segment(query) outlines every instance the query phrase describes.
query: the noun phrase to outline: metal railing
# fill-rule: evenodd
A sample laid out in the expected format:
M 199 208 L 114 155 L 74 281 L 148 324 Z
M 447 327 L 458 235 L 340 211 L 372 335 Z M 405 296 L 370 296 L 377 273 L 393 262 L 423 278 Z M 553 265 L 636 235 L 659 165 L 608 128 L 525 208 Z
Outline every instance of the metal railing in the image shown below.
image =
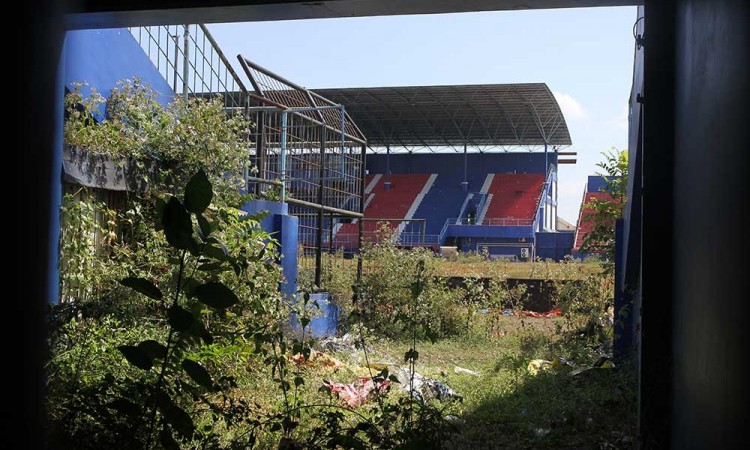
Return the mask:
M 448 219 L 447 224 L 450 225 L 475 226 L 532 226 L 534 223 L 534 219 L 510 218 L 485 218 L 481 223 L 477 223 L 476 219 L 460 218 Z M 447 230 L 447 226 L 443 227 Z
M 415 247 L 440 245 L 439 235 L 423 235 L 419 232 L 409 233 L 402 233 L 400 237 L 390 244 L 398 246 Z M 358 248 L 359 242 L 357 234 L 345 234 L 339 233 L 334 236 L 332 243 L 334 250 L 343 248 L 348 250 Z M 382 240 L 382 235 L 374 232 L 369 233 L 365 232 L 362 236 L 362 242 L 366 244 L 379 244 Z M 328 239 L 324 243 L 328 245 Z
M 201 24 L 133 27 L 128 29 L 166 81 L 170 84 L 176 95 L 206 97 L 221 96 L 227 109 L 244 109 L 247 105 L 247 90 L 205 25 Z

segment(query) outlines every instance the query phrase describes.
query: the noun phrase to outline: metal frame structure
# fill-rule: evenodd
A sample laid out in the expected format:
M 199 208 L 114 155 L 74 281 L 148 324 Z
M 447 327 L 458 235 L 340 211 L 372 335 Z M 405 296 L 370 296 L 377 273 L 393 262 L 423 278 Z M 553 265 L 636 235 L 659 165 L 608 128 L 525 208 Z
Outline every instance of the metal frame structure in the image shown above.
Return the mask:
M 309 256 L 314 255 L 314 286 L 322 287 L 324 267 L 323 248 L 331 245 L 325 241 L 340 217 L 363 218 L 366 139 L 342 105 L 333 102 L 239 56 L 239 61 L 253 88 L 248 90 L 204 24 L 188 25 L 156 26 L 129 28 L 131 33 L 165 79 L 170 81 L 174 92 L 185 97 L 221 98 L 228 114 L 242 114 L 254 122 L 248 136 L 249 164 L 244 173 L 246 188 L 258 195 L 272 196 L 271 190 L 279 189 L 278 199 L 289 204 L 289 214 L 299 218 L 300 270 L 308 270 Z M 362 242 L 360 225 L 358 241 Z
M 247 111 L 255 117 L 255 128 L 252 133 L 252 176 L 247 179 L 257 195 L 268 195 L 268 185 L 279 187 L 279 200 L 290 204 L 289 213 L 299 218 L 298 238 L 299 242 L 300 279 L 311 278 L 315 287 L 323 288 L 324 272 L 333 268 L 324 266 L 323 252 L 325 247 L 330 253 L 335 250 L 332 245 L 334 229 L 340 217 L 360 218 L 357 239 L 360 247 L 362 239 L 362 224 L 364 206 L 366 138 L 348 115 L 344 107 L 302 87 L 238 55 L 239 63 L 250 81 L 255 93 L 248 94 L 252 102 Z M 314 271 L 314 277 L 306 277 L 304 273 Z

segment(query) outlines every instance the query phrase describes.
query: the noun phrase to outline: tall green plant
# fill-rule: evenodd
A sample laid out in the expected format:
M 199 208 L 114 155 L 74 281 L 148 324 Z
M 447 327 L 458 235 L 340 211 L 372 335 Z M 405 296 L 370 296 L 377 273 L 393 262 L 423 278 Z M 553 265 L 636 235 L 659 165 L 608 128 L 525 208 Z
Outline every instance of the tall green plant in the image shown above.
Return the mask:
M 217 197 L 233 205 L 239 202 L 243 171 L 248 161 L 247 149 L 250 124 L 241 114 L 227 116 L 220 99 L 178 98 L 165 107 L 158 103 L 156 93 L 135 77 L 133 80 L 121 80 L 106 99 L 93 89 L 85 98 L 79 83 L 66 97 L 66 118 L 64 128 L 64 141 L 66 146 L 82 149 L 91 153 L 108 155 L 122 161 L 127 158 L 143 169 L 155 164 L 158 170 L 145 170 L 138 175 L 147 178 L 151 189 L 156 191 L 177 192 L 198 169 L 204 168 L 211 177 Z
M 618 150 L 614 148 L 608 152 L 603 153 L 604 160 L 596 165 L 603 171 L 599 173 L 605 181 L 605 191 L 611 198 L 607 199 L 593 198 L 583 207 L 593 211 L 584 215 L 581 220 L 592 223 L 591 231 L 585 236 L 581 249 L 581 253 L 600 253 L 605 263 L 605 268 L 611 271 L 613 267 L 615 252 L 615 220 L 622 217 L 623 209 L 627 199 L 628 165 L 628 150 Z

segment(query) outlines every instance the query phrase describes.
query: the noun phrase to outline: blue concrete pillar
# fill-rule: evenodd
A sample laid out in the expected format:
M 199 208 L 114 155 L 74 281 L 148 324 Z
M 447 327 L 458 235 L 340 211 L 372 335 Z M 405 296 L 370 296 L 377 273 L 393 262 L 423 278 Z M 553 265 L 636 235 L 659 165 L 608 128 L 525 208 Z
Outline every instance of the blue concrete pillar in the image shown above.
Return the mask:
M 249 214 L 255 214 L 265 211 L 269 214 L 260 221 L 261 228 L 270 233 L 280 244 L 280 262 L 285 282 L 280 286 L 280 290 L 287 298 L 291 299 L 297 289 L 298 241 L 298 229 L 299 221 L 297 217 L 288 215 L 288 204 L 284 203 L 262 200 L 254 200 L 247 203 L 242 209 Z
M 297 290 L 298 264 L 298 229 L 299 221 L 298 217 L 286 215 L 278 215 L 274 215 L 275 220 L 274 224 L 278 232 L 278 237 L 281 247 L 280 251 L 282 271 L 285 279 L 280 288 L 286 298 L 291 298 Z
M 619 359 L 627 357 L 631 352 L 633 348 L 633 308 L 632 297 L 624 292 L 623 274 L 624 268 L 623 240 L 624 220 L 621 218 L 616 220 L 615 227 L 615 262 L 614 311 L 614 358 Z

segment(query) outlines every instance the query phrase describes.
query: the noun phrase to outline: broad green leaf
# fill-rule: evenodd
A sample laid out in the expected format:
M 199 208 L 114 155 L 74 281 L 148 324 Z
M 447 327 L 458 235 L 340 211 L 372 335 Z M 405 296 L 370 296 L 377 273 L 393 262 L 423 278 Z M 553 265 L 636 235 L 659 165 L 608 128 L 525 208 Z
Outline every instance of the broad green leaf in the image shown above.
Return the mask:
M 150 370 L 153 365 L 152 360 L 144 350 L 135 346 L 125 345 L 117 347 L 129 363 L 143 370 Z
M 196 216 L 199 226 L 199 228 L 201 232 L 204 239 L 208 237 L 211 233 L 212 231 L 212 227 L 211 225 L 205 217 L 201 214 L 197 214 Z
M 177 432 L 183 437 L 187 439 L 191 439 L 195 428 L 191 418 L 183 409 L 176 405 L 168 395 L 164 391 L 160 390 L 156 392 L 156 403 L 159 410 L 165 419 L 173 428 Z
M 129 416 L 133 417 L 137 417 L 141 415 L 141 408 L 137 405 L 131 401 L 123 398 L 119 398 L 106 405 L 110 408 Z
M 169 244 L 178 249 L 190 250 L 192 248 L 198 248 L 192 236 L 193 230 L 190 215 L 177 198 L 171 197 L 166 205 L 162 219 L 162 223 L 166 238 Z
M 300 322 L 303 328 L 308 326 L 307 325 L 310 323 L 310 319 L 306 317 L 301 317 L 300 320 Z
M 128 277 L 120 280 L 120 284 L 130 288 L 152 299 L 161 300 L 163 296 L 161 291 L 151 282 L 144 278 Z
M 192 176 L 186 186 L 185 193 L 185 206 L 187 210 L 200 215 L 210 205 L 213 195 L 212 186 L 204 170 L 200 169 L 197 173 Z
M 146 340 L 139 343 L 137 347 L 142 350 L 150 357 L 152 361 L 156 358 L 162 359 L 166 358 L 167 354 L 167 348 L 160 343 L 154 340 Z
M 214 384 L 212 379 L 210 375 L 206 369 L 198 363 L 192 360 L 188 359 L 184 359 L 182 362 L 182 367 L 190 377 L 192 379 L 197 383 L 202 386 L 210 390 L 214 389 Z
M 212 281 L 199 286 L 195 290 L 195 296 L 203 303 L 214 308 L 221 309 L 229 307 L 239 302 L 238 297 L 226 286 L 222 283 L 217 281 Z
M 184 332 L 190 329 L 193 325 L 195 321 L 193 314 L 180 306 L 175 305 L 168 310 L 168 323 L 177 331 Z

